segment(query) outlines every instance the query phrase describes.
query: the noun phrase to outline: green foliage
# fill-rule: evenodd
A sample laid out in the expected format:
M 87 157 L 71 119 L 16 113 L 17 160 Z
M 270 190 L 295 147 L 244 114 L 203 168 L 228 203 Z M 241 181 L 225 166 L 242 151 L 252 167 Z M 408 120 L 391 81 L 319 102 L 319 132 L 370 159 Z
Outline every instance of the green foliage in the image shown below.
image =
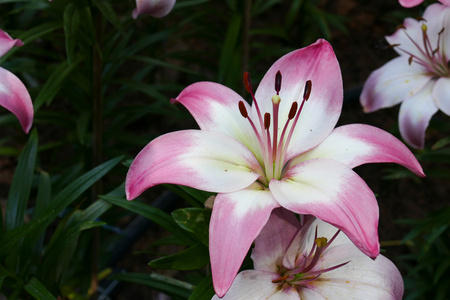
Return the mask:
M 431 214 L 423 220 L 404 220 L 401 222 L 413 226 L 412 231 L 404 238 L 404 242 L 411 244 L 411 253 L 401 257 L 404 265 L 408 272 L 405 278 L 406 300 L 421 299 L 432 299 L 441 300 L 448 299 L 450 295 L 450 212 L 450 207 L 443 209 Z

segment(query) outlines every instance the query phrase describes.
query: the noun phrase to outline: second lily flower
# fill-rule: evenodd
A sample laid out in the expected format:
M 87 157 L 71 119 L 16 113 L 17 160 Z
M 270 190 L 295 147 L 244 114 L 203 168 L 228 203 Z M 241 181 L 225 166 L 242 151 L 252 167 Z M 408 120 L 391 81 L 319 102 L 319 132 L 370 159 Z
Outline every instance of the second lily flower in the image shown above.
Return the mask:
M 253 102 L 251 108 L 244 99 L 232 90 L 220 84 L 208 82 L 200 82 L 187 87 L 174 101 L 183 104 L 195 118 L 202 130 L 186 130 L 165 134 L 152 141 L 137 155 L 127 175 L 126 186 L 127 199 L 134 199 L 149 187 L 164 183 L 185 185 L 198 189 L 217 193 L 210 223 L 210 255 L 213 280 L 216 293 L 220 298 L 226 293 L 234 279 L 252 243 L 267 222 L 273 209 L 282 207 L 299 214 L 310 214 L 342 230 L 361 251 L 373 258 L 380 254 L 377 229 L 379 216 L 377 201 L 367 184 L 351 169 L 364 163 L 383 162 L 394 162 L 402 165 L 419 175 L 423 175 L 421 167 L 408 148 L 387 132 L 367 125 L 357 124 L 343 126 L 334 129 L 340 115 L 343 101 L 343 89 L 341 73 L 337 59 L 330 44 L 322 39 L 310 46 L 290 53 L 278 60 L 268 71 L 254 94 L 249 77 L 245 78 L 246 89 L 252 94 Z

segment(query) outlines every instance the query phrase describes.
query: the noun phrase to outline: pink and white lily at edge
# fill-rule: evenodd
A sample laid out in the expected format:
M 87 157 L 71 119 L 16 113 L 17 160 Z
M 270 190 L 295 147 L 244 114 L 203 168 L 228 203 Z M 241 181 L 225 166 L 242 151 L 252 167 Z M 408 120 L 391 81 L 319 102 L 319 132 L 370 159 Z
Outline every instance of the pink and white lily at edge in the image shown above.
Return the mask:
M 407 7 L 408 8 L 416 6 L 422 3 L 425 0 L 399 0 L 399 2 L 403 7 Z M 439 0 L 441 3 L 446 5 L 450 6 L 450 0 Z
M 434 4 L 427 7 L 421 20 L 407 18 L 397 31 L 386 39 L 400 56 L 392 60 L 372 73 L 364 85 L 360 100 L 365 112 L 372 112 L 382 108 L 389 107 L 401 103 L 399 115 L 399 129 L 404 140 L 414 148 L 423 148 L 426 129 L 432 116 L 439 110 L 450 116 L 450 72 L 449 68 L 450 54 L 450 7 L 440 4 Z
M 135 19 L 140 15 L 146 14 L 157 18 L 161 18 L 167 15 L 173 8 L 177 0 L 136 0 L 136 7 L 132 13 L 132 17 Z
M 361 253 L 347 237 L 336 228 L 318 219 L 305 217 L 305 222 L 302 226 L 292 213 L 283 209 L 276 209 L 255 241 L 255 247 L 252 251 L 251 257 L 254 263 L 254 270 L 243 271 L 237 275 L 229 291 L 221 299 L 216 295 L 211 300 L 233 300 L 237 299 L 258 300 L 264 299 L 271 300 L 281 299 L 285 300 L 308 300 L 327 299 L 331 300 L 352 299 L 356 300 L 367 299 L 401 300 L 404 288 L 400 272 L 390 260 L 381 255 L 373 260 Z
M 379 215 L 377 202 L 372 191 L 352 169 L 364 163 L 383 162 L 394 162 L 402 165 L 419 175 L 423 175 L 422 168 L 407 147 L 389 133 L 367 125 L 355 124 L 334 128 L 340 115 L 343 102 L 343 89 L 341 73 L 337 59 L 330 44 L 322 39 L 307 47 L 292 52 L 277 60 L 264 76 L 255 94 L 253 94 L 249 76 L 245 76 L 245 84 L 254 101 L 251 107 L 241 96 L 225 86 L 210 82 L 198 82 L 184 89 L 174 101 L 183 104 L 195 118 L 201 130 L 183 130 L 162 135 L 151 142 L 137 155 L 128 172 L 126 182 L 127 199 L 134 199 L 149 187 L 164 183 L 184 185 L 198 189 L 218 193 L 214 203 L 210 224 L 209 240 L 212 275 L 216 293 L 221 297 L 227 291 L 252 243 L 268 220 L 272 209 L 283 207 L 296 213 L 313 215 L 341 229 L 356 245 L 361 251 L 373 258 L 380 254 L 377 229 Z
M 31 127 L 34 113 L 31 98 L 24 84 L 13 74 L 7 70 L 0 67 L 0 105 L 12 112 L 19 120 L 24 131 L 28 133 Z M 0 29 L 0 57 L 7 53 L 13 46 L 22 46 L 23 44 L 20 40 L 11 38 L 8 34 Z

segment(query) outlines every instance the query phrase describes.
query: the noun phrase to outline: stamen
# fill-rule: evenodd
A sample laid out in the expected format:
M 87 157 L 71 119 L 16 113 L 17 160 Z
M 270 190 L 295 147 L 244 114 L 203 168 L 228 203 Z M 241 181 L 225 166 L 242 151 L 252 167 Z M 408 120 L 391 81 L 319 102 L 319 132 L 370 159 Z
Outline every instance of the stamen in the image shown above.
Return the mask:
M 312 86 L 312 84 L 311 80 L 308 80 L 305 84 L 304 96 L 303 97 L 306 102 L 309 98 L 311 93 Z
M 279 70 L 276 74 L 275 79 L 275 90 L 277 93 L 278 96 L 279 94 L 280 89 L 281 91 L 281 84 L 282 76 L 280 71 Z
M 284 276 L 274 280 L 272 280 L 272 283 L 280 283 L 282 282 L 290 276 L 288 275 L 286 275 Z
M 241 114 L 244 118 L 248 118 L 248 114 L 244 103 L 242 102 L 244 101 L 240 101 L 239 104 L 239 109 Z
M 266 129 L 266 130 L 270 128 L 270 113 L 265 113 L 264 116 L 264 129 Z
M 250 76 L 248 72 L 244 72 L 244 85 L 246 89 L 247 92 L 251 94 L 252 94 L 252 85 L 250 80 Z
M 288 115 L 288 119 L 291 120 L 294 118 L 297 111 L 298 105 L 298 104 L 296 101 L 292 103 L 291 108 Z

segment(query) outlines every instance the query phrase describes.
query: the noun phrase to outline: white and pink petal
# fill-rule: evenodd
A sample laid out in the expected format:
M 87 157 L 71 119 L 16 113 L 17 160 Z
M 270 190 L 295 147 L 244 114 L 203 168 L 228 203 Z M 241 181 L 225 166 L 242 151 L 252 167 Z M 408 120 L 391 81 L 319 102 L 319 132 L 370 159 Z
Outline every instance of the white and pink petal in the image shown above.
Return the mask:
M 336 57 L 330 44 L 324 40 L 318 40 L 317 42 L 309 46 L 287 54 L 275 62 L 267 72 L 258 86 L 255 96 L 260 106 L 262 114 L 266 112 L 272 112 L 272 96 L 276 94 L 275 89 L 275 75 L 279 70 L 282 75 L 281 89 L 279 95 L 281 99 L 279 113 L 279 131 L 280 135 L 286 122 L 293 102 L 297 100 L 299 107 L 303 98 L 306 82 L 311 79 L 312 87 L 309 99 L 305 104 L 301 113 L 287 152 L 287 160 L 317 145 L 329 134 L 336 124 L 341 111 L 343 99 L 343 89 L 341 71 Z M 256 119 L 255 104 L 253 106 L 253 114 Z
M 268 221 L 258 236 L 255 241 L 255 248 L 253 249 L 251 257 L 254 263 L 254 270 L 277 272 L 277 266 L 282 265 L 283 257 L 300 228 L 300 223 L 293 213 L 283 208 L 274 209 Z
M 247 102 L 238 94 L 229 88 L 220 84 L 211 82 L 199 82 L 191 85 L 184 89 L 177 98 L 170 101 L 173 103 L 180 103 L 187 108 L 202 130 L 215 131 L 229 136 L 241 142 L 254 152 L 255 155 L 260 159 L 261 153 L 260 146 L 256 136 L 248 120 L 243 117 L 239 109 L 239 102 L 242 101 L 248 113 L 251 114 L 251 109 Z
M 449 116 L 450 116 L 450 78 L 445 77 L 441 77 L 436 80 L 436 81 L 433 87 L 432 86 L 432 90 L 431 94 L 435 104 L 440 110 Z
M 184 185 L 198 189 L 213 192 L 231 192 L 240 190 L 249 186 L 260 176 L 258 172 L 259 164 L 255 157 L 244 145 L 225 135 L 215 132 L 195 130 L 185 130 L 169 133 L 161 136 L 152 141 L 137 155 L 129 169 L 126 180 L 126 189 L 127 199 L 133 199 L 140 195 L 143 191 L 155 185 L 164 183 Z
M 351 124 L 338 127 L 320 144 L 313 149 L 300 155 L 293 160 L 293 164 L 315 158 L 327 158 L 336 160 L 341 162 L 352 168 L 368 163 L 395 163 L 403 166 L 420 176 L 424 176 L 422 168 L 416 158 L 406 146 L 394 136 L 383 130 L 369 125 L 361 124 Z
M 271 211 L 279 206 L 269 191 L 258 184 L 254 184 L 247 189 L 232 193 L 218 194 L 215 200 L 209 228 L 209 245 L 211 266 L 214 288 L 218 296 L 222 297 L 227 292 L 239 270 L 243 261 L 255 239 L 259 234 L 271 215 Z
M 377 202 L 373 193 L 364 181 L 356 173 L 343 163 L 329 159 L 312 159 L 301 163 L 289 169 L 282 180 L 272 179 L 269 186 L 277 202 L 284 208 L 300 214 L 310 214 L 342 230 L 362 252 L 371 257 L 376 257 L 379 253 L 378 230 L 377 232 L 379 214 Z
M 12 73 L 7 70 L 0 67 L 0 106 L 4 107 L 13 113 L 18 119 L 21 125 L 23 130 L 28 133 L 32 125 L 34 114 L 34 112 L 31 98 L 25 86 L 19 78 Z
M 12 39 L 7 33 L 0 29 L 0 57 L 1 57 L 5 54 L 13 47 L 22 46 L 23 44 L 23 42 L 21 40 L 17 39 Z
M 174 6 L 177 0 L 136 0 L 136 7 L 133 11 L 132 15 L 135 20 L 139 15 L 146 14 L 157 18 L 161 18 L 165 16 L 170 13 Z

